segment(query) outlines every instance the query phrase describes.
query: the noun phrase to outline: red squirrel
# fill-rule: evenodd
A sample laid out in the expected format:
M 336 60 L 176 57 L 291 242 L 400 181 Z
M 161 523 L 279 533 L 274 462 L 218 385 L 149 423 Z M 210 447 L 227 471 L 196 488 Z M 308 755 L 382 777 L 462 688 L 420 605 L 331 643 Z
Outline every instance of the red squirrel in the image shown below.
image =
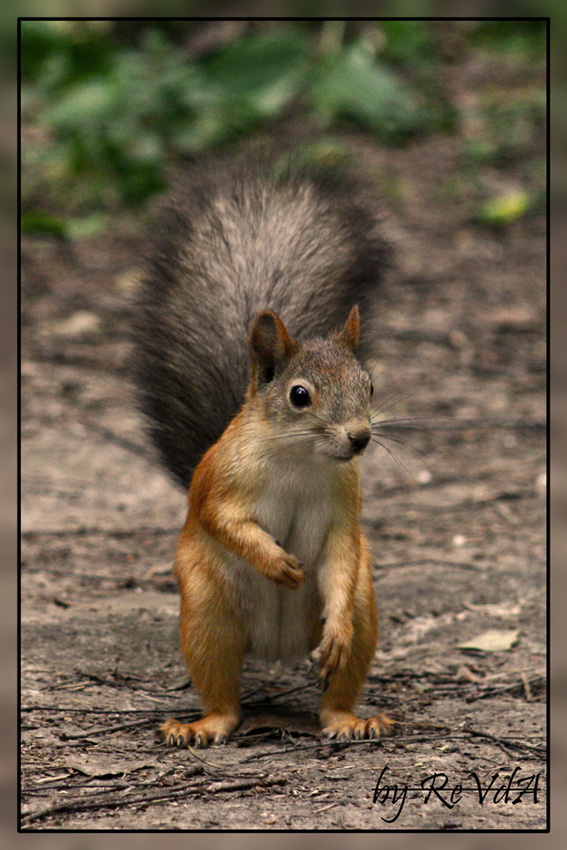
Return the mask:
M 240 722 L 239 681 L 245 655 L 286 662 L 312 654 L 322 688 L 320 715 L 323 736 L 340 739 L 373 738 L 392 731 L 393 721 L 382 713 L 363 720 L 354 711 L 373 657 L 378 630 L 369 548 L 360 528 L 361 497 L 359 457 L 371 439 L 371 379 L 356 354 L 368 350 L 368 338 L 360 340 L 359 303 L 371 319 L 372 295 L 388 264 L 389 253 L 371 209 L 361 200 L 355 179 L 338 184 L 320 175 L 269 172 L 249 163 L 237 169 L 205 168 L 179 189 L 166 207 L 138 304 L 136 378 L 154 439 L 169 469 L 189 490 L 187 519 L 177 547 L 175 569 L 181 593 L 180 644 L 193 682 L 204 706 L 203 718 L 190 724 L 167 719 L 160 731 L 169 746 L 224 744 Z

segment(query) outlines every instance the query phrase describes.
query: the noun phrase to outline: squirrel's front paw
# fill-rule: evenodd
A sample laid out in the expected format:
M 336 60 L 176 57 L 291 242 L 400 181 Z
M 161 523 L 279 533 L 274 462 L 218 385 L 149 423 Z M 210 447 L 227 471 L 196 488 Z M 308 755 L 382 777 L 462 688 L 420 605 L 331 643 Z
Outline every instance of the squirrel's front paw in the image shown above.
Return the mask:
M 299 560 L 294 556 L 282 550 L 282 556 L 274 563 L 274 569 L 270 570 L 269 577 L 278 584 L 282 584 L 289 589 L 297 589 L 303 581 L 305 577 L 305 571 L 303 566 Z
M 352 628 L 344 627 L 340 629 L 333 630 L 325 628 L 321 642 L 311 654 L 311 660 L 317 665 L 317 676 L 324 690 L 327 688 L 331 675 L 344 669 L 349 655 L 352 638 Z

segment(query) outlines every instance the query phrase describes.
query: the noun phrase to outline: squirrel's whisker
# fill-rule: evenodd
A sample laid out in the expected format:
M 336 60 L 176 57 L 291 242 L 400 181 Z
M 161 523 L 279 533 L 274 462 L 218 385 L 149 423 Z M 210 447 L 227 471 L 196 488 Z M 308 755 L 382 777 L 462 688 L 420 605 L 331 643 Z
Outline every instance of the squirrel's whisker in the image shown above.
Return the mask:
M 416 481 L 415 477 L 404 463 L 400 459 L 397 455 L 393 452 L 379 440 L 375 438 L 372 438 L 372 442 L 376 443 L 387 452 L 390 457 L 404 469 L 408 475 L 414 482 Z
M 406 449 L 413 455 L 417 458 L 422 460 L 425 458 L 425 454 L 413 446 L 408 442 L 400 438 L 379 432 L 373 432 L 373 435 L 393 442 L 402 446 Z

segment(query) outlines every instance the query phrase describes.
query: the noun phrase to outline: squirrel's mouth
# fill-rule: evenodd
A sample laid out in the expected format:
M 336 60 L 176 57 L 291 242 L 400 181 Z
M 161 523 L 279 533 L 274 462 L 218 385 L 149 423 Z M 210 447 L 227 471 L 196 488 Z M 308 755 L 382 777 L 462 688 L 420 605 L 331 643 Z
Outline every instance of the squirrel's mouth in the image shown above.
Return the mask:
M 356 453 L 352 451 L 341 453 L 329 451 L 325 451 L 324 453 L 326 457 L 338 463 L 345 463 L 351 460 L 355 457 Z
M 331 461 L 338 463 L 346 463 L 361 455 L 366 448 L 368 442 L 361 440 L 358 441 L 351 438 L 348 441 L 340 439 L 332 440 L 318 441 L 314 447 L 316 453 Z

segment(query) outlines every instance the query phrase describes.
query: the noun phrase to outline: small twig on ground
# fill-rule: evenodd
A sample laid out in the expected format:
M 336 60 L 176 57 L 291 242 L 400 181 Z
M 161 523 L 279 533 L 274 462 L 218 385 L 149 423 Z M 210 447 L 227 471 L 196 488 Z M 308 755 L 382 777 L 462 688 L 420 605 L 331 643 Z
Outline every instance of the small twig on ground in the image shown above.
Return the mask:
M 288 780 L 284 777 L 253 777 L 249 779 L 242 779 L 234 781 L 223 781 L 206 787 L 206 792 L 216 793 L 231 792 L 236 791 L 247 790 L 258 787 L 265 788 L 285 784 Z
M 348 746 L 363 745 L 381 745 L 386 742 L 426 740 L 428 741 L 432 740 L 431 736 L 420 738 L 417 736 L 390 736 L 378 739 L 356 739 L 348 741 L 322 740 L 307 744 L 298 744 L 282 748 L 274 748 L 267 752 L 253 754 L 247 757 L 239 763 L 242 764 L 273 756 L 285 755 L 291 753 L 316 749 L 329 748 L 338 750 Z M 447 736 L 440 736 L 440 739 L 445 740 Z
M 527 678 L 524 674 L 520 674 L 522 681 L 521 683 L 517 681 L 506 684 L 496 685 L 498 684 L 483 686 L 481 682 L 476 685 L 481 689 L 476 693 L 470 694 L 465 697 L 465 701 L 468 703 L 482 699 L 486 699 L 497 695 L 514 691 L 523 688 L 527 695 L 526 684 L 529 691 L 529 700 L 533 702 L 533 693 L 531 688 L 538 688 L 545 687 L 546 678 L 540 675 Z
M 47 805 L 36 811 L 24 814 L 22 820 L 22 826 L 55 814 L 70 812 L 83 811 L 105 807 L 110 808 L 116 808 L 140 802 L 143 803 L 166 799 L 173 799 L 191 793 L 192 788 L 184 784 L 149 793 L 117 798 L 113 792 L 94 793 L 87 800 L 82 797 L 69 800 L 64 802 Z M 186 772 L 186 777 L 202 775 L 204 768 L 196 766 Z
M 94 727 L 84 732 L 78 733 L 74 733 L 60 732 L 60 738 L 65 741 L 68 740 L 79 740 L 84 738 L 88 738 L 118 731 L 139 728 L 151 725 L 155 722 L 155 718 L 147 718 L 143 720 L 139 720 L 103 727 Z
M 51 783 L 55 783 L 62 779 L 68 780 L 70 775 L 67 771 L 67 773 L 58 775 L 54 777 L 50 776 L 40 778 L 36 780 L 36 785 L 53 782 Z
M 527 750 L 542 758 L 546 756 L 546 747 L 512 741 L 482 732 L 478 730 L 473 730 L 468 727 L 462 730 L 462 734 L 414 735 L 413 734 L 388 736 L 378 739 L 371 739 L 353 740 L 346 742 L 339 742 L 335 740 L 324 741 L 320 740 L 314 743 L 282 748 L 276 748 L 264 753 L 256 753 L 244 758 L 240 765 L 264 758 L 288 754 L 295 752 L 327 747 L 339 749 L 361 745 L 377 745 L 381 747 L 385 744 L 412 743 L 457 740 L 467 740 L 467 736 L 481 737 L 494 742 L 500 746 L 515 750 Z M 450 731 L 449 727 L 433 726 L 431 728 Z
M 208 765 L 210 767 L 220 770 L 226 770 L 226 768 L 222 765 L 215 764 L 208 761 L 197 753 L 195 749 L 189 745 L 187 745 L 186 748 L 195 758 L 204 764 Z
M 514 750 L 527 751 L 532 752 L 537 756 L 546 757 L 547 749 L 543 746 L 526 744 L 522 742 L 512 741 L 484 732 L 466 727 L 463 732 L 473 737 L 478 737 L 492 741 L 502 747 Z
M 339 805 L 339 802 L 333 802 L 314 811 L 313 814 L 316 815 L 320 814 L 330 809 Z
M 97 795 L 88 800 L 80 798 L 50 805 L 24 815 L 22 819 L 22 827 L 55 814 L 66 812 L 75 812 L 93 809 L 122 807 L 140 803 L 146 804 L 185 797 L 194 793 L 226 793 L 257 788 L 265 788 L 283 784 L 287 781 L 284 777 L 262 776 L 255 776 L 234 781 L 224 781 L 205 786 L 201 784 L 197 786 L 189 786 L 185 783 L 169 788 L 142 794 L 134 794 L 118 798 L 112 794 L 105 793 Z M 194 776 L 199 775 L 203 772 L 203 767 L 195 766 L 192 773 L 187 772 L 186 776 L 190 775 Z
M 533 697 L 530 687 L 530 683 L 525 673 L 522 673 L 521 676 L 524 686 L 527 701 L 532 701 Z

